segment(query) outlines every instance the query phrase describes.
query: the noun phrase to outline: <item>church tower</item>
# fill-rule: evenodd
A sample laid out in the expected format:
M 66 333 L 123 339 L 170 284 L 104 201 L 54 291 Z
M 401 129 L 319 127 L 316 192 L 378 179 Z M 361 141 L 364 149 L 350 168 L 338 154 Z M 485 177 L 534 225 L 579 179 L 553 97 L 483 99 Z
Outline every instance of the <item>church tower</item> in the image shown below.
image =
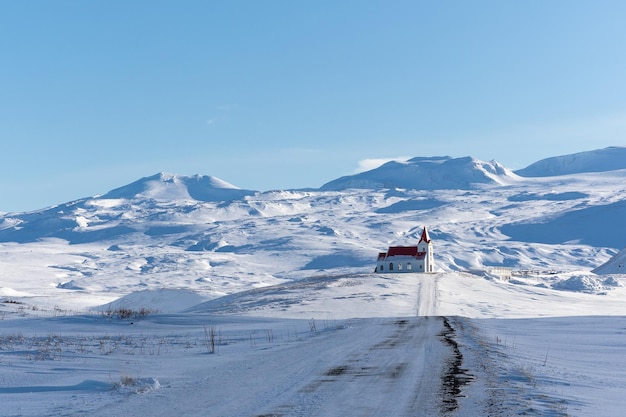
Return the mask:
M 427 230 L 425 225 L 418 243 L 418 253 L 424 253 L 424 272 L 433 272 L 434 270 L 433 245 Z

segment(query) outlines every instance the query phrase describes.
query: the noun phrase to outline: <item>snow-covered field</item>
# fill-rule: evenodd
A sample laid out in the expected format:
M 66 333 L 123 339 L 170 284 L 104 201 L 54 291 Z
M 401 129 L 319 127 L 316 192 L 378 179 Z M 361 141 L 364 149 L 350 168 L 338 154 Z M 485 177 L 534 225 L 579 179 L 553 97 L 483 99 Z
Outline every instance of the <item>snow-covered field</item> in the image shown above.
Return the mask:
M 396 188 L 387 186 L 397 171 L 405 181 L 412 163 L 330 183 L 325 189 L 259 192 L 240 190 L 214 178 L 156 175 L 108 193 L 30 213 L 5 213 L 0 218 L 0 416 L 152 415 L 243 416 L 388 416 L 481 415 L 622 416 L 626 408 L 624 346 L 626 327 L 626 275 L 622 276 L 626 221 L 624 169 L 522 179 L 498 165 L 465 160 L 435 161 L 445 172 L 418 171 L 431 187 Z M 376 254 L 390 245 L 414 244 L 426 224 L 434 241 L 437 274 L 373 274 Z M 497 266 L 513 268 L 513 278 L 503 281 L 488 271 Z M 342 184 L 357 184 L 362 188 L 342 190 Z
M 510 283 L 462 273 L 440 273 L 429 275 L 356 275 L 322 276 L 251 291 L 201 303 L 179 313 L 155 313 L 161 297 L 184 306 L 196 296 L 185 291 L 148 291 L 135 293 L 125 307 L 146 313 L 124 318 L 114 315 L 124 307 L 113 305 L 91 314 L 34 310 L 27 300 L 3 303 L 0 342 L 2 416 L 89 415 L 213 415 L 217 416 L 302 415 L 383 415 L 388 416 L 431 415 L 622 415 L 624 407 L 623 387 L 626 370 L 623 355 L 626 308 L 624 287 L 614 287 L 605 295 L 556 290 L 535 285 L 548 277 Z M 453 367 L 455 348 L 444 336 L 447 323 L 461 360 L 461 392 L 442 390 L 443 377 L 459 374 Z

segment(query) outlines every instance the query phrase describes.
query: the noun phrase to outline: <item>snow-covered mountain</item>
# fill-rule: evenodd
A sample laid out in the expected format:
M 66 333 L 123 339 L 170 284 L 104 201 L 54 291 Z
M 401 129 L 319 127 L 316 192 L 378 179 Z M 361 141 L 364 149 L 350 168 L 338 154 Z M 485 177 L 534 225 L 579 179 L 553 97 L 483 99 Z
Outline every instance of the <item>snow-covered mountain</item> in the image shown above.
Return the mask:
M 602 172 L 626 169 L 626 147 L 620 147 L 614 146 L 602 149 L 566 155 L 547 158 L 534 163 L 523 169 L 515 171 L 515 174 L 526 177 L 541 177 L 565 175 L 589 172 Z
M 255 191 L 241 189 L 216 177 L 199 175 L 191 176 L 183 176 L 166 173 L 160 173 L 152 176 L 143 178 L 130 184 L 113 190 L 102 196 L 101 199 L 130 199 L 139 198 L 174 201 L 178 200 L 215 201 L 228 201 L 241 198 L 248 195 L 254 194 Z
M 625 311 L 626 277 L 622 274 L 626 241 L 626 186 L 623 169 L 542 177 L 521 177 L 494 162 L 443 157 L 414 159 L 334 181 L 319 189 L 261 192 L 239 189 L 215 177 L 156 174 L 105 194 L 31 212 L 0 214 L 0 361 L 3 365 L 2 399 L 4 408 L 14 415 L 129 415 L 166 413 L 232 415 L 520 415 L 623 415 L 625 362 L 621 359 Z M 377 254 L 391 245 L 416 244 L 425 225 L 433 242 L 436 274 L 373 274 Z M 510 281 L 497 279 L 493 267 L 512 267 L 516 273 Z
M 22 268 L 37 269 L 43 279 L 62 289 L 77 288 L 98 293 L 112 291 L 131 292 L 140 282 L 143 288 L 184 287 L 209 295 L 222 294 L 304 276 L 312 271 L 371 272 L 376 254 L 388 246 L 414 243 L 425 225 L 434 239 L 437 268 L 443 271 L 481 270 L 486 266 L 500 265 L 520 269 L 593 269 L 606 262 L 626 245 L 626 187 L 622 170 L 541 178 L 521 178 L 495 162 L 486 163 L 472 158 L 414 158 L 406 163 L 390 163 L 368 172 L 334 181 L 317 190 L 258 192 L 239 189 L 215 177 L 160 174 L 144 178 L 100 196 L 86 198 L 34 212 L 0 214 L 0 243 L 19 251 L 40 251 L 42 246 L 66 255 L 49 262 L 42 254 L 27 266 L 12 266 L 18 277 Z M 124 283 L 110 287 L 111 277 L 125 277 Z M 236 278 L 244 274 L 248 280 Z
M 405 162 L 391 161 L 375 169 L 361 173 L 336 179 L 323 185 L 320 189 L 326 191 L 335 190 L 343 190 L 351 188 L 372 189 L 391 189 L 395 188 L 428 190 L 447 189 L 468 189 L 473 187 L 477 184 L 497 184 L 504 185 L 516 180 L 517 176 L 496 161 L 486 162 L 471 157 L 453 158 L 446 156 L 441 157 L 416 157 Z
M 145 221 L 152 217 L 164 216 L 164 209 L 174 215 L 177 209 L 172 207 L 192 206 L 198 203 L 214 203 L 221 205 L 255 194 L 256 191 L 240 189 L 218 178 L 210 176 L 185 176 L 163 173 L 143 178 L 128 185 L 117 188 L 103 195 L 78 200 L 34 212 L 0 216 L 0 241 L 25 243 L 32 242 L 45 238 L 57 238 L 66 240 L 71 244 L 110 240 L 137 232 L 158 234 L 165 231 L 166 226 L 158 232 L 152 231 Z M 192 228 L 193 220 L 187 225 Z

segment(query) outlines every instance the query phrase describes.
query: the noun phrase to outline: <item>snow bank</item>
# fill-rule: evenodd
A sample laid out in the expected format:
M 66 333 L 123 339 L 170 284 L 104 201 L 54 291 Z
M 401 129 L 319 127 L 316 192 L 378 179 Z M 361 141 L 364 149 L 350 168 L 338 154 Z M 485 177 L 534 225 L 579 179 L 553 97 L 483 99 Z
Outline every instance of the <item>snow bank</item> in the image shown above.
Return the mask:
M 147 311 L 165 313 L 176 313 L 206 301 L 206 298 L 192 291 L 183 289 L 162 289 L 160 290 L 148 290 L 135 292 L 107 304 L 95 308 L 96 311 L 115 311 L 121 309 L 129 309 L 135 311 Z
M 20 291 L 15 290 L 11 288 L 5 287 L 0 287 L 0 296 L 5 297 L 27 297 L 32 296 L 32 294 Z
M 566 279 L 560 280 L 552 285 L 552 289 L 567 291 L 581 292 L 593 294 L 598 294 L 603 293 L 615 287 L 621 286 L 621 283 L 616 278 L 611 276 L 607 277 L 596 277 L 588 275 L 576 275 Z

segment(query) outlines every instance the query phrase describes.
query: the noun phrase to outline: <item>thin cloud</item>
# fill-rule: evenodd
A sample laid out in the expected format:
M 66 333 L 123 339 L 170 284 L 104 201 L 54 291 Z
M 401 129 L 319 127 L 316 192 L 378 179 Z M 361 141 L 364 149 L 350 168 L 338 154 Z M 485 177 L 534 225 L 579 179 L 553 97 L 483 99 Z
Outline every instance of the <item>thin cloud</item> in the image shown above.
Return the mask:
M 236 109 L 238 105 L 222 104 L 214 107 L 214 111 L 211 117 L 207 119 L 207 125 L 210 126 L 214 125 L 220 122 L 220 124 L 229 122 L 230 118 L 228 114 Z
M 393 161 L 404 162 L 411 158 L 404 156 L 399 157 L 391 158 L 369 158 L 358 161 L 357 166 L 355 173 L 365 172 L 379 167 L 388 162 Z

